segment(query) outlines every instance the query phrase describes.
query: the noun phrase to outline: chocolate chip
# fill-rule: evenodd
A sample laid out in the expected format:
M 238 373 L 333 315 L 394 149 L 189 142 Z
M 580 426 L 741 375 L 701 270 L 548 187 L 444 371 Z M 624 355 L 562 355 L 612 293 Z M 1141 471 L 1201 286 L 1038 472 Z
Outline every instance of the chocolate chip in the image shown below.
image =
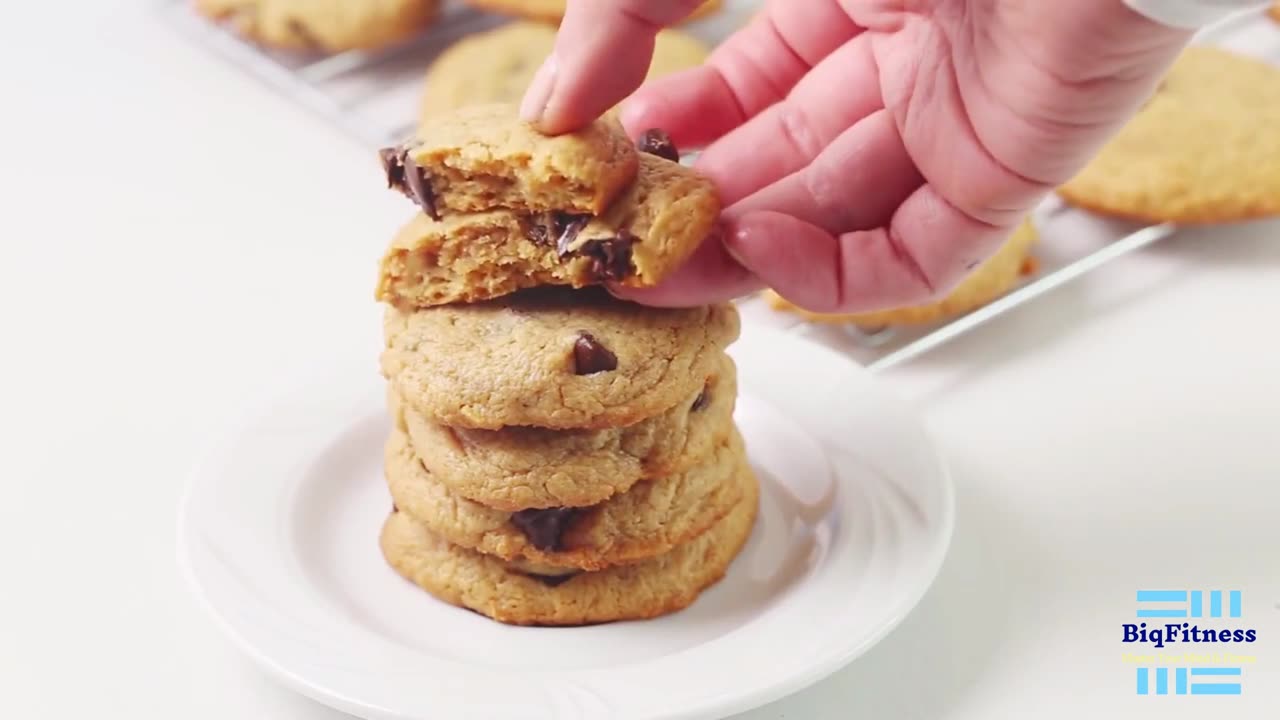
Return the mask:
M 399 149 L 395 148 L 383 148 L 379 150 L 379 156 L 389 188 L 399 189 L 403 185 L 404 179 L 404 169 L 399 160 Z
M 571 247 L 581 232 L 589 222 L 589 217 L 585 216 L 568 216 L 569 219 L 565 220 L 559 231 L 556 246 L 558 255 L 562 257 L 569 253 Z
M 423 209 L 429 216 L 436 220 L 441 220 L 435 201 L 435 196 L 430 184 L 428 173 L 417 165 L 407 154 L 402 160 L 405 173 L 405 182 L 412 194 L 411 196 Z
M 577 508 L 550 508 L 548 509 L 533 509 L 516 512 L 511 517 L 511 523 L 524 534 L 531 544 L 540 550 L 550 552 L 561 551 L 562 536 L 578 512 Z
M 691 412 L 698 412 L 704 410 L 710 403 L 710 387 L 707 385 L 695 400 L 690 409 Z
M 581 376 L 616 370 L 618 364 L 617 357 L 590 334 L 582 332 L 574 343 L 574 356 L 575 374 Z
M 436 220 L 440 219 L 436 202 L 436 198 L 431 186 L 428 173 L 414 162 L 406 148 L 384 148 L 378 152 L 387 178 L 388 187 L 399 191 L 414 201 L 431 217 Z
M 680 153 L 665 131 L 656 128 L 647 130 L 641 135 L 637 143 L 637 147 L 640 151 L 675 162 L 680 162 Z
M 625 230 L 621 230 L 617 237 L 604 239 L 590 240 L 579 249 L 579 253 L 591 259 L 591 275 L 598 281 L 623 279 L 630 273 L 630 264 L 635 237 Z
M 590 219 L 589 215 L 578 215 L 560 212 L 546 212 L 537 216 L 529 222 L 526 233 L 532 242 L 539 245 L 555 245 L 558 253 L 562 257 L 568 253 L 570 248 Z
M 393 502 L 392 507 L 392 513 L 398 513 L 399 509 L 397 505 Z
M 526 573 L 527 576 L 540 582 L 550 587 L 557 587 L 576 577 L 578 573 L 575 572 L 562 575 L 544 575 L 532 573 Z

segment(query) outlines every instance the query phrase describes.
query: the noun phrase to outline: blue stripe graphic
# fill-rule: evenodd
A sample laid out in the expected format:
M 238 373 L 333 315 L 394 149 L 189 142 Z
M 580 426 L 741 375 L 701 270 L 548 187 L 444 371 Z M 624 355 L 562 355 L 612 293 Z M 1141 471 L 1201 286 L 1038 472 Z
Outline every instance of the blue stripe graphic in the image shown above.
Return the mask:
M 1137 694 L 1142 695 L 1148 694 L 1148 681 L 1149 677 L 1148 668 L 1137 668 Z
M 1201 591 L 1193 591 L 1191 594 L 1191 605 L 1190 616 L 1194 618 L 1202 617 L 1203 610 L 1202 607 L 1202 595 Z
M 1190 695 L 1241 695 L 1241 684 L 1236 684 L 1192 684 Z
M 1240 676 L 1243 670 L 1239 667 L 1197 667 L 1190 670 L 1192 676 Z
M 1212 591 L 1210 594 L 1210 603 L 1211 607 L 1210 612 L 1212 617 L 1217 618 L 1222 616 L 1222 595 L 1221 591 Z
M 1156 691 L 1158 695 L 1168 695 L 1168 668 L 1164 667 L 1157 668 Z
M 1185 609 L 1181 610 L 1163 609 L 1139 609 L 1137 612 L 1137 617 L 1144 618 L 1183 618 L 1187 617 L 1187 612 Z
M 1187 694 L 1187 669 L 1182 667 L 1176 669 L 1176 694 L 1181 695 Z
M 1241 591 L 1231 591 L 1229 596 L 1230 598 L 1230 616 L 1234 618 L 1241 617 Z
M 1139 590 L 1137 593 L 1137 602 L 1176 602 L 1180 601 L 1185 602 L 1187 599 L 1187 591 L 1153 590 Z

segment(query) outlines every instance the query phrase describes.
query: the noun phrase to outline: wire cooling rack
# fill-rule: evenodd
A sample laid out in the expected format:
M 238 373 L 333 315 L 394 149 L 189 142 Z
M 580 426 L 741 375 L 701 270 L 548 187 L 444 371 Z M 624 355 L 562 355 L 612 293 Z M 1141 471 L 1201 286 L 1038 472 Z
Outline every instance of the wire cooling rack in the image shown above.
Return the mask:
M 161 0 L 159 10 L 169 24 L 258 81 L 264 82 L 349 135 L 356 142 L 374 148 L 396 143 L 411 133 L 420 104 L 424 71 L 441 51 L 462 37 L 501 25 L 507 19 L 480 12 L 456 2 L 446 2 L 440 18 L 420 37 L 403 45 L 377 52 L 348 52 L 326 56 L 275 52 L 253 44 L 192 11 L 191 0 Z M 1098 218 L 1050 197 L 1033 216 L 1040 239 L 1034 252 L 1040 271 L 997 301 L 949 321 L 922 327 L 869 330 L 853 326 L 808 323 L 795 316 L 770 309 L 759 295 L 740 302 L 745 320 L 792 329 L 845 352 L 875 372 L 900 365 L 1104 265 L 1165 239 L 1177 230 L 1173 225 L 1135 226 Z M 1238 14 L 1199 34 L 1197 42 L 1217 45 L 1280 63 L 1280 27 L 1259 11 Z M 757 0 L 726 0 L 723 11 L 683 28 L 714 45 L 744 24 L 760 4 Z

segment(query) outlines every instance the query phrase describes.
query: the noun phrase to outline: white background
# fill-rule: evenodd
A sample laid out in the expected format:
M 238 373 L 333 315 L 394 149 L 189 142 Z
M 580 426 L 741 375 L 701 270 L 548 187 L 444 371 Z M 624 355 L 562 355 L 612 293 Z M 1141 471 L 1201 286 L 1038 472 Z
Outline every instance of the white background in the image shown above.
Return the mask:
M 325 367 L 327 357 L 364 345 L 375 360 L 380 312 L 371 297 L 376 258 L 408 208 L 385 189 L 374 157 L 169 31 L 131 2 L 31 3 L 10 9 L 3 46 L 0 151 L 0 314 L 4 349 L 0 380 L 0 716 L 16 718 L 254 718 L 328 720 L 341 716 L 279 688 L 239 656 L 197 609 L 175 571 L 173 523 L 184 476 L 210 433 L 277 388 Z M 885 378 L 922 408 L 953 463 L 960 491 L 954 549 L 934 589 L 902 627 L 866 656 L 811 690 L 743 717 L 765 719 L 1080 717 L 1275 717 L 1280 690 L 1280 225 L 1260 225 L 1186 234 L 1062 289 Z M 1132 670 L 1121 663 L 1120 625 L 1133 615 L 1136 588 L 1242 589 L 1247 623 L 1260 633 L 1240 698 L 1136 698 Z

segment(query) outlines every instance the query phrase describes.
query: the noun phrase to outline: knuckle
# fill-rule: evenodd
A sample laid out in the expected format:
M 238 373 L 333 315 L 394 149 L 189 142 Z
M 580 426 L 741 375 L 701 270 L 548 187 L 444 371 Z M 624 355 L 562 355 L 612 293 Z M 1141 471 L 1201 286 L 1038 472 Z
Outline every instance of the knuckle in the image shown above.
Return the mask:
M 849 200 L 846 189 L 847 182 L 843 168 L 828 162 L 814 162 L 807 167 L 802 174 L 803 186 L 814 207 L 823 217 L 833 218 L 843 218 L 849 213 Z
M 805 158 L 812 158 L 817 156 L 825 145 L 801 106 L 789 101 L 784 101 L 778 105 L 778 124 L 784 138 L 796 153 Z

